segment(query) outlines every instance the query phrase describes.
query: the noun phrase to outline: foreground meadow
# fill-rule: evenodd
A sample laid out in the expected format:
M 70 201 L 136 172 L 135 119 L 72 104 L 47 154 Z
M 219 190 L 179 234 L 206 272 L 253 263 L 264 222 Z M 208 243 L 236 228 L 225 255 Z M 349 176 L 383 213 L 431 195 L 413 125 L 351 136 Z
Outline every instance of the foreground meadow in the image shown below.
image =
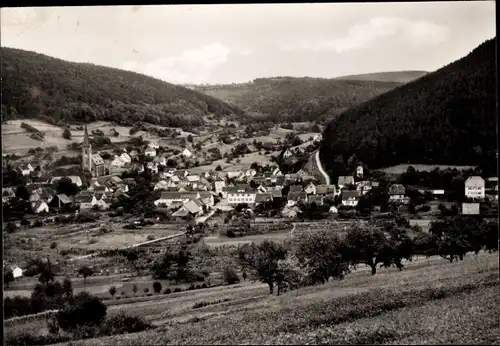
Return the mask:
M 284 293 L 280 296 L 268 296 L 265 285 L 244 283 L 240 285 L 188 292 L 156 299 L 152 302 L 138 302 L 133 304 L 110 306 L 107 314 L 113 314 L 122 309 L 131 314 L 139 315 L 159 326 L 154 330 L 144 332 L 70 342 L 63 345 L 101 345 L 118 344 L 122 345 L 153 344 L 290 344 L 347 343 L 351 344 L 374 343 L 394 344 L 445 343 L 481 343 L 494 344 L 500 342 L 500 322 L 498 286 L 498 254 L 468 255 L 463 262 L 451 263 L 437 259 L 409 264 L 405 270 L 383 269 L 372 277 L 367 270 L 359 270 L 349 275 L 343 280 Z

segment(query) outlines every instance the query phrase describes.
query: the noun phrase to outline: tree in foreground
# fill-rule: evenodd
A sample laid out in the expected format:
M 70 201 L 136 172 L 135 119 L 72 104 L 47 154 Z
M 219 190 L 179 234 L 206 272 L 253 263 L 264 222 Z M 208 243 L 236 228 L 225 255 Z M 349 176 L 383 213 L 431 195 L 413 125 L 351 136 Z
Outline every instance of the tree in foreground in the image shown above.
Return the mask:
M 105 319 L 107 311 L 107 307 L 103 304 L 99 298 L 91 295 L 87 292 L 81 292 L 76 295 L 71 303 L 66 304 L 66 306 L 57 313 L 56 318 L 59 326 L 66 331 L 72 331 L 81 326 L 93 326 L 100 325 Z
M 326 230 L 300 234 L 296 243 L 295 250 L 295 254 L 301 267 L 307 274 L 308 278 L 312 284 L 318 283 L 326 283 L 330 278 L 343 279 L 345 274 L 349 273 L 349 265 L 343 255 L 345 248 L 344 244 L 335 233 Z
M 403 266 L 402 262 L 403 259 L 411 260 L 413 253 L 413 245 L 411 239 L 407 234 L 405 229 L 399 227 L 383 230 L 376 226 L 372 225 L 362 226 L 356 225 L 347 232 L 345 239 L 344 257 L 349 263 L 355 267 L 360 264 L 368 265 L 371 269 L 372 276 L 376 274 L 377 265 L 380 264 L 385 267 L 395 266 L 402 271 Z
M 274 288 L 279 270 L 278 262 L 281 260 L 285 260 L 287 256 L 287 251 L 284 245 L 271 241 L 266 240 L 258 245 L 254 243 L 250 244 L 246 244 L 238 248 L 238 260 L 243 269 L 247 269 L 253 273 L 253 276 L 262 282 L 268 284 L 271 295 Z

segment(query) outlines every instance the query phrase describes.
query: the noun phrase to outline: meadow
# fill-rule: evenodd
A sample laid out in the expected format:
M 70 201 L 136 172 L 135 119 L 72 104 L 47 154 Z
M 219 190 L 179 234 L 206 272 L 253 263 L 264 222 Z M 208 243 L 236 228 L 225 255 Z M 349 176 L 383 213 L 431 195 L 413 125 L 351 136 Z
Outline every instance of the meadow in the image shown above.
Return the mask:
M 416 164 L 401 164 L 397 165 L 380 169 L 379 170 L 386 173 L 400 175 L 406 172 L 409 166 L 412 166 L 417 171 L 431 171 L 435 169 L 444 170 L 449 169 L 466 170 L 475 168 L 474 166 L 440 165 Z
M 203 344 L 347 344 L 380 343 L 388 344 L 451 343 L 481 343 L 494 344 L 500 342 L 500 320 L 498 288 L 498 254 L 482 253 L 478 255 L 467 255 L 464 261 L 452 263 L 440 258 L 409 263 L 402 272 L 395 269 L 382 269 L 373 277 L 367 270 L 358 270 L 350 274 L 343 280 L 283 293 L 279 296 L 270 296 L 265 284 L 245 282 L 230 286 L 223 286 L 154 297 L 154 300 L 109 306 L 108 313 L 113 314 L 120 310 L 143 317 L 157 325 L 157 330 L 69 342 L 60 345 L 70 345 Z M 7 334 L 15 332 L 13 327 L 6 330 Z

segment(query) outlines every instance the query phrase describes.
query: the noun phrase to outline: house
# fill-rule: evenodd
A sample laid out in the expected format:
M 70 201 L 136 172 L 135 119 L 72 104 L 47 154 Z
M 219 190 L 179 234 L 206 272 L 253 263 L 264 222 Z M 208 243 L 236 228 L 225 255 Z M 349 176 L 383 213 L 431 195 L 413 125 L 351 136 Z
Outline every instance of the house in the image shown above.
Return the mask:
M 148 147 L 145 151 L 145 156 L 151 157 L 155 157 L 156 155 L 156 150 L 154 148 Z
M 168 207 L 168 206 L 174 202 L 180 202 L 185 203 L 193 199 L 197 199 L 200 198 L 200 193 L 196 191 L 194 192 L 182 192 L 164 191 L 163 193 L 162 191 L 160 198 L 154 201 L 154 204 L 157 206 L 163 205 Z
M 190 151 L 186 148 L 182 151 L 181 155 L 182 153 L 182 157 L 183 155 L 184 157 L 189 158 L 193 156 L 192 152 Z
M 14 279 L 18 278 L 23 276 L 23 271 L 20 267 L 16 266 L 12 267 L 11 268 L 13 275 Z
M 281 199 L 282 197 L 282 190 L 280 189 L 273 189 L 271 192 L 273 196 L 273 199 Z
M 92 176 L 97 177 L 98 177 L 102 176 L 106 174 L 105 169 L 104 161 L 101 156 L 97 153 L 96 154 L 92 154 L 91 159 L 92 157 L 92 166 L 91 168 Z
M 338 210 L 337 207 L 333 206 L 331 206 L 329 210 L 329 213 L 332 214 L 338 214 Z
M 62 177 L 64 176 L 57 176 L 52 178 L 50 182 L 50 184 L 56 184 L 60 179 L 65 178 L 69 178 L 73 184 L 78 185 L 76 186 L 81 187 L 83 183 L 82 182 L 81 178 L 79 176 L 75 176 L 71 175 L 73 176 Z
M 110 164 L 110 166 L 115 167 L 121 167 L 125 166 L 125 162 L 121 159 L 121 156 L 119 156 L 115 155 L 114 158 Z
M 239 203 L 253 204 L 255 203 L 256 193 L 255 189 L 252 188 L 246 184 L 238 184 L 227 192 L 227 196 L 228 204 L 241 204 Z
M 405 196 L 405 189 L 403 185 L 399 184 L 394 184 L 390 186 L 389 191 L 389 202 L 400 203 L 407 203 L 409 202 L 409 198 Z
M 158 156 L 152 161 L 158 165 L 165 166 L 166 166 L 166 162 L 167 162 L 166 158 L 163 156 Z
M 288 148 L 284 148 L 281 153 L 278 155 L 277 159 L 278 161 L 286 159 L 293 158 L 294 156 L 294 155 Z
M 361 195 L 360 191 L 354 190 L 347 190 L 342 192 L 342 204 L 346 206 L 350 206 L 355 207 L 358 203 L 361 196 Z
M 315 186 L 316 191 L 316 195 L 320 195 L 326 197 L 332 198 L 332 199 L 337 195 L 337 191 L 335 185 L 334 185 L 319 184 Z
M 98 205 L 99 209 L 105 210 L 109 209 L 110 205 L 110 201 L 109 201 L 107 196 L 106 193 L 96 193 L 95 197 L 96 199 L 96 205 Z
M 292 206 L 300 202 L 307 203 L 308 199 L 307 193 L 302 191 L 300 192 L 289 192 L 287 196 L 287 204 L 288 206 Z
M 301 211 L 297 206 L 285 206 L 281 212 L 281 215 L 286 218 L 296 218 Z
M 479 176 L 470 176 L 465 182 L 465 193 L 466 197 L 474 199 L 478 198 L 481 199 L 485 198 L 485 182 L 483 178 Z
M 249 169 L 245 171 L 245 176 L 248 177 L 254 177 L 257 173 L 258 172 L 254 169 Z
M 49 212 L 49 208 L 48 204 L 44 201 L 43 200 L 39 200 L 35 202 L 34 202 L 31 204 L 33 212 L 36 214 L 38 214 L 44 212 Z
M 273 176 L 281 176 L 283 175 L 280 169 L 278 168 L 280 167 L 278 167 L 274 169 L 272 173 Z
M 213 207 L 215 204 L 214 197 L 212 193 L 211 192 L 203 191 L 201 192 L 199 192 L 201 202 L 208 207 Z
M 150 148 L 155 149 L 155 150 L 160 148 L 159 144 L 155 141 L 150 141 L 148 144 L 148 148 Z
M 34 170 L 33 166 L 29 163 L 27 164 L 23 164 L 18 167 L 18 171 L 24 176 L 27 176 L 31 174 Z
M 167 181 L 163 180 L 160 180 L 159 182 L 155 184 L 154 189 L 155 190 L 165 190 L 169 188 Z
M 35 193 L 39 196 L 39 199 L 44 201 L 49 204 L 52 200 L 56 194 L 56 192 L 52 189 L 49 187 L 41 187 L 33 191 Z
M 147 165 L 147 169 L 156 174 L 158 173 L 158 164 L 154 162 L 148 162 Z
M 292 193 L 297 192 L 302 192 L 304 191 L 302 185 L 290 185 L 289 188 L 289 193 L 292 192 Z
M 364 173 L 363 167 L 359 165 L 356 168 L 356 175 L 358 178 L 362 178 Z
M 235 179 L 243 175 L 244 177 L 244 173 L 240 170 L 241 171 L 231 171 L 227 172 L 227 175 L 228 179 Z
M 223 193 L 222 192 L 223 189 L 226 185 L 225 180 L 219 178 L 214 181 L 214 189 L 217 194 Z
M 462 214 L 467 215 L 479 215 L 480 213 L 480 204 L 478 203 L 462 203 Z
M 295 173 L 298 176 L 303 177 L 307 176 L 311 176 L 309 172 L 308 173 L 305 169 L 301 169 Z
M 313 142 L 315 143 L 319 143 L 322 139 L 322 135 L 320 134 L 316 134 L 313 138 Z
M 16 196 L 14 189 L 10 187 L 5 187 L 7 188 L 2 188 L 2 201 L 3 203 L 7 203 L 10 199 L 17 197 Z
M 255 199 L 255 204 L 260 204 L 273 201 L 273 194 L 271 193 L 257 193 Z
M 314 194 L 318 193 L 316 191 L 316 185 L 312 182 L 311 182 L 305 187 L 304 191 L 308 194 Z
M 324 198 L 323 196 L 311 195 L 313 196 L 308 196 L 308 203 L 312 204 L 313 203 L 314 203 L 319 206 L 324 204 Z
M 355 183 L 354 178 L 353 176 L 339 176 L 338 179 L 338 185 L 340 189 L 342 189 L 347 186 L 356 184 Z
M 71 199 L 65 194 L 57 194 L 52 200 L 49 204 L 49 206 L 53 207 L 60 208 L 71 205 L 72 203 Z
M 98 202 L 94 194 L 82 193 L 78 195 L 77 195 L 74 200 L 77 205 L 78 205 L 80 210 L 88 210 L 94 208 L 92 207 L 98 203 Z
M 132 158 L 128 153 L 124 152 L 120 155 L 120 157 L 121 161 L 125 163 L 123 164 L 130 164 L 132 162 Z
M 197 174 L 190 174 L 188 175 L 187 175 L 185 179 L 189 182 L 192 183 L 201 181 L 200 180 L 200 176 Z
M 129 156 L 133 159 L 138 157 L 139 155 L 139 154 L 137 150 L 132 150 L 131 152 L 130 150 Z
M 356 183 L 356 190 L 360 191 L 361 194 L 364 195 L 369 192 L 372 188 L 372 183 L 369 181 L 361 181 Z

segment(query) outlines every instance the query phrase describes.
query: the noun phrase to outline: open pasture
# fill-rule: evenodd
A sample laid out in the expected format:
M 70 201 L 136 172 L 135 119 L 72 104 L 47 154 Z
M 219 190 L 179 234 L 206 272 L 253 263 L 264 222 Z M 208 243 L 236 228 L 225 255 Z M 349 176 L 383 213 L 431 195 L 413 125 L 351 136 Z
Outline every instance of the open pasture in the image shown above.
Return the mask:
M 118 305 L 109 308 L 110 313 L 116 309 L 126 309 L 127 313 L 140 315 L 160 326 L 155 330 L 145 332 L 72 342 L 71 345 L 144 344 L 221 344 L 228 343 L 245 344 L 249 343 L 284 344 L 327 343 L 331 344 L 354 343 L 494 343 L 499 341 L 498 255 L 483 253 L 479 255 L 468 255 L 463 262 L 450 263 L 442 258 L 420 263 L 410 263 L 405 270 L 382 269 L 373 277 L 365 270 L 359 270 L 349 275 L 343 280 L 284 293 L 280 296 L 269 296 L 266 285 L 242 283 L 242 287 L 230 286 L 205 290 L 182 292 L 179 296 L 122 306 Z
M 441 170 L 450 169 L 464 170 L 473 169 L 475 166 L 464 166 L 442 165 L 438 165 L 416 164 L 401 164 L 397 165 L 380 169 L 378 170 L 391 174 L 395 174 L 399 175 L 405 173 L 410 165 L 411 166 L 414 167 L 416 171 L 427 171 L 429 172 L 437 168 Z

